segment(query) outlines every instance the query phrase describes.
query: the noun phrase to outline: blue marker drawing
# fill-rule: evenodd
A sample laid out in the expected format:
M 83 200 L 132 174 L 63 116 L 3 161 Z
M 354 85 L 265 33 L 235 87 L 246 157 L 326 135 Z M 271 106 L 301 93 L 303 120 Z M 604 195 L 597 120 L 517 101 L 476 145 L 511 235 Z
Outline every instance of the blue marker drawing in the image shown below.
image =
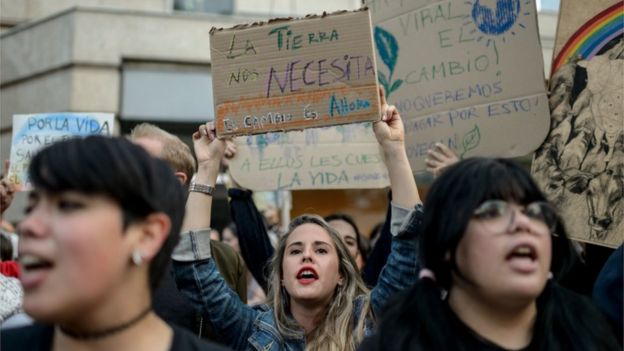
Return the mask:
M 499 35 L 503 34 L 513 27 L 517 19 L 520 12 L 520 0 L 496 0 L 496 9 L 494 10 L 489 7 L 480 5 L 480 0 L 476 0 L 473 5 L 472 12 L 471 14 L 474 22 L 479 30 L 484 33 L 490 35 Z
M 57 136 L 64 135 L 85 136 L 93 134 L 101 129 L 100 124 L 98 120 L 88 115 L 81 115 L 60 113 L 58 114 L 45 114 L 30 117 L 31 121 L 37 121 L 41 122 L 45 121 L 47 123 L 41 124 L 43 128 L 36 127 L 37 123 L 33 124 L 25 123 L 19 131 L 14 135 L 13 144 L 17 143 L 27 135 L 34 134 L 38 132 L 44 132 L 48 135 Z
M 388 78 L 380 71 L 378 71 L 378 78 L 379 82 L 384 88 L 387 98 L 389 98 L 392 92 L 398 89 L 404 81 L 402 79 L 398 79 L 392 83 L 392 78 L 398 57 L 399 51 L 398 43 L 395 37 L 389 32 L 376 25 L 374 32 L 374 37 L 377 50 L 382 61 L 389 70 L 389 74 Z

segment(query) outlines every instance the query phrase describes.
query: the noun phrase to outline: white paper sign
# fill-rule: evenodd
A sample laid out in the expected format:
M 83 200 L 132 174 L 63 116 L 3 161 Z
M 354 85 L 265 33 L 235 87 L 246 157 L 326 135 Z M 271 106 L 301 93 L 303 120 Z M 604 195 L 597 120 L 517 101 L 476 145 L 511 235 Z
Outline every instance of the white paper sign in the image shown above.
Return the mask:
M 88 135 L 97 134 L 111 136 L 113 131 L 114 115 L 106 113 L 46 113 L 48 114 L 13 115 L 13 136 L 11 144 L 9 178 L 16 186 L 17 190 L 29 190 L 31 186 L 27 175 L 27 171 L 31 160 L 38 150 L 55 142 L 75 137 L 83 137 Z

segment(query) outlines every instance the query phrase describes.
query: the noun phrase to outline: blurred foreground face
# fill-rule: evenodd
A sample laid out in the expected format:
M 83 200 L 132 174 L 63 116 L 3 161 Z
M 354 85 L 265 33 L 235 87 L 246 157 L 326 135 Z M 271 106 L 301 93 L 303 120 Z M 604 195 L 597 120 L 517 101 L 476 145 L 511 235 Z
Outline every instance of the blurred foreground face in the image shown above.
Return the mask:
M 338 254 L 332 239 L 325 229 L 316 224 L 307 223 L 299 226 L 292 231 L 287 239 L 282 266 L 283 275 L 282 280 L 284 286 L 293 300 L 301 304 L 316 303 L 328 303 L 331 299 L 338 284 L 341 279 L 339 271 Z
M 21 236 L 19 249 L 22 274 L 21 279 L 25 292 L 24 305 L 25 312 L 38 320 L 48 322 L 60 322 L 71 319 L 106 301 L 107 295 L 123 282 L 128 272 L 128 260 L 131 250 L 129 231 L 136 230 L 131 224 L 124 235 L 121 209 L 115 202 L 103 196 L 67 191 L 54 194 L 44 193 L 36 189 L 31 193 L 25 219 L 19 226 Z
M 224 228 L 222 232 L 223 242 L 224 243 L 228 245 L 238 253 L 240 253 L 239 241 L 237 236 L 232 233 L 231 229 L 227 227 L 225 228 Z
M 548 279 L 551 261 L 551 232 L 547 223 L 535 218 L 532 212 L 527 211 L 526 206 L 495 200 L 505 204 L 504 209 L 496 208 L 494 212 L 492 208 L 483 215 L 474 217 L 469 221 L 464 235 L 459 243 L 456 253 L 457 269 L 463 277 L 454 274 L 452 290 L 459 290 L 485 301 L 512 303 L 523 303 L 536 299 L 542 292 Z

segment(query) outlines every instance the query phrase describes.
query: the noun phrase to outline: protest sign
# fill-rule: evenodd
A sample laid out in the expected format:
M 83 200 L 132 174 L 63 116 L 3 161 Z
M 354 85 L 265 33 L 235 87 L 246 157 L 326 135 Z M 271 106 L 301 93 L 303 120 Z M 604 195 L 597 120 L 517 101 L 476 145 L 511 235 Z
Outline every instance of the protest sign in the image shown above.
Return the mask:
M 210 37 L 216 129 L 219 137 L 258 134 L 273 131 L 299 130 L 307 128 L 376 120 L 380 118 L 375 61 L 372 40 L 370 14 L 366 9 L 291 20 L 274 20 L 267 23 L 239 26 L 229 29 L 212 29 Z
M 389 103 L 396 105 L 405 122 L 407 153 L 414 172 L 425 170 L 424 161 L 428 150 L 437 142 L 444 143 L 461 157 L 482 156 L 514 157 L 528 154 L 537 148 L 546 136 L 550 122 L 548 104 L 544 82 L 542 54 L 538 36 L 535 2 L 525 0 L 469 1 L 397 0 L 368 0 L 374 26 L 374 37 L 378 58 L 378 75 L 380 84 L 385 88 Z
M 27 174 L 28 167 L 32 158 L 38 150 L 57 141 L 63 140 L 78 136 L 97 134 L 111 136 L 113 131 L 114 115 L 105 113 L 46 113 L 48 114 L 13 115 L 13 132 L 10 155 L 9 179 L 16 185 L 17 190 L 30 190 L 31 186 Z
M 234 179 L 243 186 L 256 190 L 335 189 L 364 188 L 380 188 L 389 184 L 387 172 L 373 132 L 371 123 L 358 123 L 347 125 L 310 129 L 302 131 L 238 137 L 234 139 L 238 149 L 236 158 L 231 160 L 229 168 Z
M 551 128 L 547 139 L 536 153 L 532 166 L 532 174 L 552 202 L 556 204 L 565 221 L 569 236 L 573 239 L 615 248 L 624 242 L 624 100 L 622 96 L 624 89 L 624 2 L 612 0 L 598 0 L 590 2 L 579 0 L 562 0 L 553 59 L 549 102 L 552 118 Z

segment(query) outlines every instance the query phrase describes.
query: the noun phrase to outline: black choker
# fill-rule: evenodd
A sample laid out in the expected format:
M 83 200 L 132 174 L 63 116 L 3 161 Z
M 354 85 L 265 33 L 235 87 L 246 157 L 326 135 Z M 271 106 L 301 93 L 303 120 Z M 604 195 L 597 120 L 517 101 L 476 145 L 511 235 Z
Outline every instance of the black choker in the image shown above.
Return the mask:
M 60 326 L 59 327 L 62 332 L 72 338 L 80 340 L 91 340 L 103 338 L 115 334 L 128 328 L 139 322 L 141 320 L 148 315 L 151 310 L 151 306 L 147 306 L 149 307 L 143 311 L 137 316 L 130 320 L 122 324 L 97 331 L 91 331 L 83 332 L 70 330 Z

